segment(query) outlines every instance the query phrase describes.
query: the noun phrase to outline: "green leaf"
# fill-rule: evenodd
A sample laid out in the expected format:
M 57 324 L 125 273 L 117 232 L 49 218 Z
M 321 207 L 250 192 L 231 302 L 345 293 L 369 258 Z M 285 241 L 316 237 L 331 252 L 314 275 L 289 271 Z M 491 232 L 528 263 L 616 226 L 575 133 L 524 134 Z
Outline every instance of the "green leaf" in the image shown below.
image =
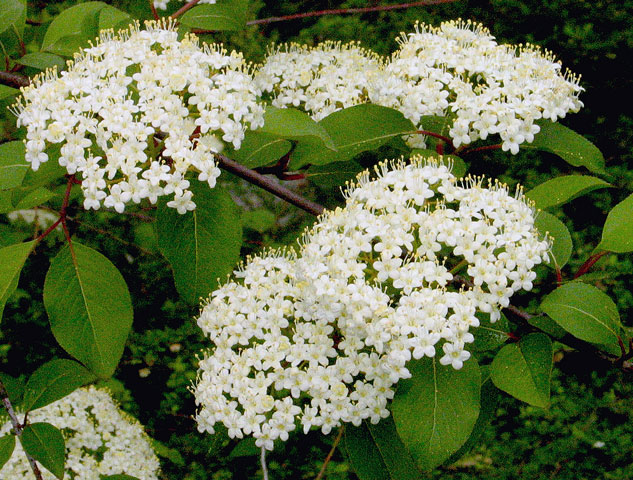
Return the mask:
M 23 381 L 15 378 L 7 374 L 0 372 L 0 379 L 4 385 L 10 400 L 14 407 L 21 403 L 23 397 L 25 386 Z
M 521 145 L 521 149 L 531 149 L 545 151 L 555 154 L 573 166 L 578 167 L 585 166 L 590 172 L 604 174 L 605 163 L 603 155 L 597 147 L 587 139 L 570 129 L 560 124 L 546 120 L 540 120 L 536 122 L 541 128 L 540 132 L 534 137 L 534 141 L 531 144 L 525 143 Z
M 182 215 L 175 210 L 166 206 L 166 200 L 159 203 L 156 224 L 159 248 L 173 268 L 176 287 L 181 296 L 190 303 L 197 303 L 201 297 L 205 298 L 217 287 L 219 278 L 224 278 L 238 262 L 242 238 L 241 222 L 235 221 L 239 216 L 238 209 L 227 192 L 217 187 L 210 189 L 206 183 L 194 182 L 190 188 L 194 193 L 193 201 L 198 205 L 195 210 Z
M 567 263 L 571 255 L 573 247 L 572 239 L 569 231 L 563 222 L 554 216 L 544 211 L 538 211 L 535 221 L 535 225 L 539 232 L 539 238 L 542 240 L 547 232 L 553 240 L 551 252 L 552 256 L 548 265 L 553 266 L 557 266 L 561 268 Z
M 32 232 L 27 233 L 18 229 L 16 229 L 12 226 L 7 224 L 0 224 L 0 248 L 1 248 L 22 242 L 24 240 L 29 237 Z M 0 191 L 0 195 L 2 194 Z
M 88 39 L 93 37 L 91 37 L 80 35 L 68 35 L 60 38 L 52 45 L 47 48 L 47 51 L 59 55 L 67 57 L 71 57 L 81 49 L 89 46 Z
M 99 12 L 107 5 L 99 1 L 92 1 L 79 4 L 64 10 L 51 22 L 43 38 L 41 50 L 61 54 L 59 55 L 70 56 L 81 46 L 87 46 L 89 41 L 95 39 L 99 33 Z
M 562 339 L 567 333 L 563 328 L 559 326 L 556 322 L 546 315 L 534 315 L 528 319 L 528 323 L 533 326 L 541 330 L 546 333 L 551 337 L 555 339 Z
M 606 250 L 618 253 L 633 252 L 633 223 L 631 220 L 633 217 L 633 193 L 624 200 L 616 205 L 608 214 L 602 233 L 602 238 L 597 248 L 598 249 Z
M 112 29 L 116 31 L 125 28 L 134 21 L 128 13 L 106 4 L 99 12 L 98 23 L 98 30 Z
M 495 349 L 506 342 L 509 338 L 507 332 L 509 331 L 508 320 L 502 312 L 501 318 L 494 323 L 490 322 L 490 315 L 478 312 L 476 315 L 480 322 L 479 327 L 473 328 L 471 332 L 474 336 L 474 341 L 472 344 L 472 351 L 479 352 L 491 350 Z
M 411 121 L 405 118 L 403 114 L 396 110 L 372 104 L 361 104 L 337 111 L 327 116 L 319 122 L 332 139 L 337 150 L 336 154 L 323 148 L 314 148 L 310 144 L 305 145 L 299 144 L 292 154 L 291 168 L 295 169 L 307 164 L 322 165 L 329 163 L 346 161 L 365 151 L 373 150 L 383 145 L 393 138 L 416 130 Z
M 59 70 L 63 69 L 66 65 L 66 61 L 61 57 L 52 53 L 42 52 L 33 52 L 25 55 L 16 61 L 19 64 L 41 70 L 45 70 L 56 66 Z
M 26 0 L 2 0 L 0 3 L 0 18 L 5 19 L 0 21 L 5 25 L 0 30 L 0 52 L 13 56 L 12 54 L 21 54 L 23 48 L 20 44 L 25 42 L 24 31 L 26 24 Z M 8 7 L 5 15 L 5 3 Z M 5 90 L 0 87 L 0 91 Z M 16 16 L 17 10 L 19 12 Z
M 497 354 L 493 360 L 491 367 L 491 378 L 497 388 L 520 400 L 535 406 L 544 408 L 548 406 L 550 394 L 550 380 L 553 363 L 553 353 L 551 341 L 547 335 L 542 333 L 533 333 L 524 337 L 517 343 L 504 346 Z
M 448 137 L 450 129 L 453 123 L 455 116 L 454 114 L 450 114 L 446 116 L 442 116 L 424 115 L 420 118 L 420 122 L 421 130 L 429 131 L 443 136 Z
M 255 168 L 276 162 L 289 152 L 292 147 L 291 142 L 277 136 L 259 131 L 248 130 L 246 133 L 239 150 L 230 150 L 227 155 L 249 168 Z
M 37 243 L 34 239 L 33 241 L 18 244 L 5 247 L 0 250 L 0 319 L 7 301 L 14 292 L 17 287 L 20 274 L 26 260 Z
M 64 478 L 65 443 L 62 434 L 59 429 L 48 423 L 35 423 L 26 426 L 21 434 L 20 439 L 22 445 L 25 451 L 60 480 Z
M 80 364 L 72 360 L 64 359 L 55 359 L 39 367 L 30 377 L 27 383 L 25 391 L 23 408 L 27 411 L 34 410 L 40 408 L 60 399 L 71 393 L 78 388 L 97 379 L 93 374 Z
M 257 208 L 259 209 L 250 210 L 243 213 L 241 218 L 243 227 L 263 233 L 273 228 L 276 223 L 276 217 L 274 213 L 264 208 Z
M 26 195 L 22 196 L 23 192 L 19 191 L 14 192 L 13 201 L 15 206 L 14 209 L 17 210 L 29 209 L 43 204 L 55 196 L 55 193 L 43 187 L 38 187 L 34 189 L 25 189 Z
M 471 433 L 464 445 L 447 460 L 444 464 L 449 465 L 455 462 L 475 447 L 478 443 L 486 428 L 496 416 L 496 409 L 499 402 L 499 391 L 494 385 L 490 377 L 490 365 L 480 365 L 482 378 L 480 404 L 480 410 L 479 415 Z
M 426 159 L 431 159 L 442 164 L 449 166 L 453 175 L 459 178 L 464 177 L 469 167 L 463 159 L 455 155 L 446 154 L 442 155 L 438 154 L 436 151 L 427 149 L 413 149 L 411 152 L 411 156 L 418 155 Z
M 544 209 L 553 207 L 564 204 L 578 197 L 597 189 L 611 187 L 610 184 L 596 177 L 580 175 L 569 175 L 551 179 L 539 185 L 526 193 L 526 197 L 534 201 L 537 208 Z
M 104 256 L 98 252 L 74 241 L 71 250 L 68 245 L 62 249 L 52 261 L 44 283 L 44 304 L 48 314 L 53 334 L 60 345 L 71 355 L 85 365 L 98 376 L 104 378 L 112 375 L 123 353 L 126 340 L 132 324 L 133 314 L 129 291 L 123 278 L 115 266 Z
M 466 442 L 477 420 L 480 409 L 480 390 L 481 380 L 479 367 L 475 358 L 465 361 L 462 369 L 456 370 L 450 366 L 440 365 L 437 358 L 424 357 L 420 360 L 413 360 L 406 364 L 413 377 L 400 381 L 392 405 L 392 410 L 397 430 L 404 444 L 423 470 L 428 471 L 443 463 Z
M 25 147 L 23 141 L 15 141 L 5 143 L 0 145 L 0 190 L 5 190 L 14 188 L 20 186 L 30 166 L 25 160 Z
M 240 10 L 239 5 L 234 5 L 230 3 L 218 3 L 214 4 L 198 5 L 183 14 L 179 22 L 191 28 L 196 28 L 205 30 L 222 31 L 238 31 L 244 29 L 246 25 L 246 19 L 243 12 Z
M 2 85 L 0 85 L 0 100 L 16 95 L 20 93 L 20 90 L 8 86 Z
M 573 282 L 561 286 L 545 297 L 541 305 L 541 310 L 544 312 L 569 333 L 582 340 L 603 346 L 610 353 L 619 354 L 620 350 L 618 341 L 618 337 L 621 327 L 620 317 L 616 306 L 609 296 L 593 286 L 578 282 Z
M 364 420 L 358 428 L 348 424 L 345 430 L 345 442 L 351 465 L 358 477 L 362 480 L 415 480 L 422 477 L 411 455 L 405 447 L 402 441 L 398 436 L 393 419 L 389 417 L 381 420 L 376 426 Z
M 319 188 L 323 190 L 334 190 L 338 191 L 342 187 L 349 181 L 353 181 L 364 169 L 357 161 L 351 161 L 330 163 L 326 165 L 315 165 L 310 167 L 306 173 L 306 177 Z
M 260 447 L 257 447 L 255 443 L 256 439 L 252 437 L 248 437 L 238 442 L 238 443 L 231 451 L 228 456 L 229 459 L 244 457 L 255 456 L 259 455 L 261 451 Z
M 2 0 L 2 4 L 0 10 L 0 34 L 11 27 L 11 25 L 16 25 L 20 24 L 22 17 L 25 15 L 26 7 L 24 3 L 18 0 Z
M 327 131 L 318 123 L 313 120 L 308 114 L 293 108 L 278 108 L 271 106 L 267 106 L 264 116 L 264 126 L 256 131 L 271 134 L 285 139 L 298 140 L 311 143 L 332 150 L 336 150 L 336 146 Z
M 11 434 L 6 434 L 0 438 L 0 470 L 12 456 L 15 446 L 15 436 Z
M 49 157 L 49 160 L 40 165 L 38 170 L 36 171 L 29 169 L 26 174 L 23 182 L 23 186 L 28 186 L 35 187 L 46 186 L 62 178 L 67 172 L 65 168 L 59 165 L 58 161 L 60 154 L 60 144 L 56 144 L 49 147 L 46 151 Z
M 169 448 L 164 444 L 150 437 L 152 448 L 157 455 L 167 459 L 174 463 L 176 465 L 181 467 L 185 466 L 185 462 L 181 454 L 177 449 Z

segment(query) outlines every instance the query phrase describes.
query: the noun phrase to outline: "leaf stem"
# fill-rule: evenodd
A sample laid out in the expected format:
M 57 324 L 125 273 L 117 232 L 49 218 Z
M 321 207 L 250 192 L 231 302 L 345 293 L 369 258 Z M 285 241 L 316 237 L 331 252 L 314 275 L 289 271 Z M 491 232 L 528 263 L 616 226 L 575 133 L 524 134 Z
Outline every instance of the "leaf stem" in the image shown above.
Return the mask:
M 13 429 L 17 437 L 21 437 L 25 425 L 20 423 L 14 410 L 5 386 L 0 379 L 0 399 L 5 408 L 6 409 L 11 421 Z M 37 480 L 43 480 L 42 474 L 36 461 L 31 455 L 24 451 L 33 472 Z M 25 424 L 26 422 L 26 416 L 25 418 Z
M 452 148 L 456 148 L 453 146 L 452 140 L 448 137 L 441 135 L 431 131 L 422 130 L 418 130 L 414 133 L 428 136 L 439 139 L 443 141 Z
M 258 186 L 282 199 L 315 216 L 321 215 L 324 211 L 324 207 L 311 201 L 279 184 L 271 179 L 253 170 L 248 168 L 229 158 L 221 154 L 215 154 L 219 167 L 220 167 L 253 184 Z
M 315 478 L 315 480 L 321 480 L 325 473 L 327 466 L 332 458 L 335 451 L 337 447 L 341 440 L 345 427 L 341 426 L 338 433 L 328 454 L 325 459 L 323 464 L 318 474 Z
M 277 17 L 272 17 L 248 21 L 246 25 L 267 24 L 319 16 L 349 14 L 364 13 L 393 10 L 442 4 L 455 2 L 459 0 L 425 0 L 423 1 L 412 2 L 393 5 L 386 5 L 370 7 L 358 8 L 331 9 L 301 13 Z
M 602 251 L 597 254 L 591 255 L 577 271 L 573 278 L 576 279 L 583 275 L 587 273 L 591 268 L 600 258 L 610 252 L 607 251 Z
M 496 144 L 492 145 L 488 145 L 469 149 L 458 149 L 453 153 L 457 154 L 466 155 L 477 152 L 492 150 L 496 150 L 502 148 L 502 144 Z

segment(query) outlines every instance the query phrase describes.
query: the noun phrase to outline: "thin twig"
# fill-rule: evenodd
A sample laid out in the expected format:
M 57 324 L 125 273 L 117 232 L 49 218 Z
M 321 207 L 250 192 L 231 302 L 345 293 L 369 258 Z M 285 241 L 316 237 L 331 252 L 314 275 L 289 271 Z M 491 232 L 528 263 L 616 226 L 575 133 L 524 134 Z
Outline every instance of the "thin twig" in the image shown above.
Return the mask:
M 176 18 L 183 14 L 190 9 L 196 5 L 201 0 L 192 0 L 186 4 L 170 16 L 173 18 Z
M 338 433 L 328 454 L 325 459 L 323 464 L 318 474 L 315 478 L 315 480 L 321 480 L 325 473 L 327 467 L 330 461 L 331 460 L 336 449 L 341 440 L 345 427 L 341 426 Z
M 25 424 L 20 423 L 11 403 L 8 393 L 5 386 L 0 379 L 0 398 L 9 416 L 15 433 L 17 437 L 21 437 Z M 42 474 L 37 463 L 33 457 L 25 451 L 24 451 L 33 472 L 37 480 L 43 480 Z
M 221 154 L 216 154 L 219 167 L 224 169 L 249 182 L 262 188 L 267 191 L 313 215 L 318 216 L 323 213 L 324 207 L 307 199 L 300 195 L 286 188 L 267 177 L 256 172 Z
M 154 20 L 158 21 L 160 18 L 157 11 L 155 6 L 154 5 L 154 1 L 152 0 L 148 0 L 150 5 L 151 12 L 154 19 Z
M 14 88 L 27 87 L 30 83 L 30 79 L 26 76 L 4 71 L 0 71 L 0 84 Z
M 266 24 L 312 17 L 331 15 L 366 13 L 382 11 L 386 11 L 416 7 L 428 6 L 455 2 L 460 0 L 427 0 L 421 1 L 405 3 L 393 5 L 387 5 L 359 8 L 332 9 L 309 12 L 295 14 L 277 17 L 272 17 L 248 21 L 246 25 Z

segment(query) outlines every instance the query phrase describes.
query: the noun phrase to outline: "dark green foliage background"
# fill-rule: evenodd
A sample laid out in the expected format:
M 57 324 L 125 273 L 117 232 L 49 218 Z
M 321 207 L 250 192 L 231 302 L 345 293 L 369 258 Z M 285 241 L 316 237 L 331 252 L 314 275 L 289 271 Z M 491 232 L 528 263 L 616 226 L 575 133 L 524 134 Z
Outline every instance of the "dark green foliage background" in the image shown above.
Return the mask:
M 603 152 L 616 189 L 596 191 L 562 207 L 575 241 L 567 276 L 576 269 L 597 245 L 607 211 L 633 189 L 632 159 L 633 116 L 624 104 L 633 90 L 633 63 L 629 62 L 633 40 L 633 0 L 475 0 L 389 12 L 325 17 L 251 27 L 243 34 L 204 35 L 204 41 L 222 41 L 245 52 L 247 59 L 261 60 L 270 41 L 294 41 L 313 43 L 324 40 L 358 41 L 384 55 L 395 49 L 398 31 L 411 31 L 416 20 L 435 24 L 459 17 L 483 22 L 500 41 L 511 43 L 533 42 L 553 51 L 565 67 L 582 76 L 584 110 L 565 119 L 563 123 L 592 140 Z M 135 311 L 134 329 L 114 379 L 107 382 L 124 409 L 138 417 L 152 437 L 162 443 L 164 477 L 176 480 L 245 478 L 259 476 L 257 451 L 248 443 L 240 445 L 245 456 L 231 455 L 236 444 L 221 432 L 214 436 L 199 434 L 191 417 L 196 408 L 188 389 L 196 374 L 196 354 L 208 346 L 192 319 L 198 311 L 179 300 L 168 264 L 158 252 L 151 223 L 109 212 L 85 213 L 73 202 L 71 212 L 73 233 L 85 244 L 100 251 L 120 269 L 129 286 Z M 440 479 L 633 479 L 633 388 L 629 378 L 592 358 L 556 347 L 551 407 L 547 410 L 522 405 L 507 397 L 501 397 L 494 423 L 484 431 L 480 444 L 455 464 L 443 466 L 430 477 Z M 7 304 L 0 334 L 0 371 L 24 378 L 52 356 L 65 356 L 52 337 L 41 298 L 45 272 L 62 239 L 58 232 L 45 240 L 52 248 L 39 247 L 23 271 L 18 291 Z M 252 203 L 247 188 L 225 172 L 221 177 L 247 206 L 274 213 L 277 222 L 245 223 L 243 255 L 264 247 L 291 243 L 311 218 L 263 193 Z M 497 153 L 480 157 L 471 164 L 471 172 L 497 176 L 510 183 L 521 182 L 528 189 L 543 181 L 548 174 L 571 173 L 571 167 L 552 155 L 522 153 L 517 156 Z M 334 439 L 312 432 L 305 438 L 301 433 L 278 445 L 268 459 L 272 479 L 314 478 Z M 633 265 L 629 255 L 608 255 L 598 263 L 588 278 L 615 299 L 625 325 L 631 327 Z M 398 1 L 301 1 L 253 0 L 251 18 L 261 18 L 329 8 L 345 8 L 394 3 Z M 63 9 L 80 2 L 29 2 L 29 18 L 46 22 Z M 353 479 L 341 448 L 327 469 L 327 479 Z M 150 18 L 147 1 L 124 0 L 107 2 L 140 18 Z M 0 141 L 20 136 L 1 101 Z M 39 29 L 28 27 L 28 47 L 37 48 Z M 331 206 L 334 200 L 316 190 L 306 192 Z M 22 240 L 33 236 L 32 227 L 21 225 Z M 0 219 L 0 235 L 4 236 L 5 220 Z M 547 293 L 553 285 L 543 285 L 540 292 Z

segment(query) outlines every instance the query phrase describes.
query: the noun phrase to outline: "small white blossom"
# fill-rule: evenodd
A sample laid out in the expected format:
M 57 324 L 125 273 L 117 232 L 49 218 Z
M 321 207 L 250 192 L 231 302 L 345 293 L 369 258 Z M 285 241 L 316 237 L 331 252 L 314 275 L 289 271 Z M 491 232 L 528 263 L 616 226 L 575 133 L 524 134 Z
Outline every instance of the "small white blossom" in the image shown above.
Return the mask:
M 108 392 L 91 386 L 79 389 L 58 401 L 30 412 L 28 416 L 30 423 L 47 422 L 64 432 L 65 446 L 65 478 L 71 478 L 75 480 L 95 480 L 103 476 L 122 474 L 133 476 L 141 480 L 159 480 L 159 462 L 141 425 L 119 409 Z M 20 443 L 16 442 L 15 450 L 9 460 L 0 470 L 0 479 L 34 479 L 31 468 Z M 54 480 L 56 477 L 46 469 L 41 469 L 43 480 Z M 0 429 L 0 436 L 9 433 L 12 423 L 7 422 Z
M 380 71 L 381 59 L 374 53 L 362 48 L 356 43 L 343 44 L 335 42 L 325 42 L 313 47 L 302 46 L 297 44 L 285 45 L 271 51 L 256 72 L 255 81 L 262 92 L 272 94 L 272 105 L 281 108 L 292 107 L 304 109 L 317 121 L 340 109 L 367 102 L 370 86 Z

